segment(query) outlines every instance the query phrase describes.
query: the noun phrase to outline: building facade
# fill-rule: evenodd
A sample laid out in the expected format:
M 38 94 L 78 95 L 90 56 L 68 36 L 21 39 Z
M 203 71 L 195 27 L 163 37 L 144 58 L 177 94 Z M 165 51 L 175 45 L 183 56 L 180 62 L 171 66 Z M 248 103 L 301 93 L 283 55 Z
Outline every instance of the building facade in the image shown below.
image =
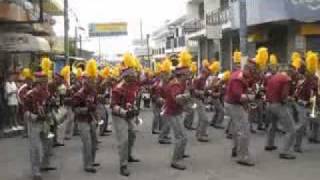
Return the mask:
M 320 46 L 319 40 L 320 34 L 320 2 L 316 1 L 300 0 L 302 1 L 290 0 L 281 1 L 277 0 L 246 0 L 248 35 L 248 56 L 253 57 L 259 47 L 264 46 L 268 48 L 270 52 L 276 54 L 280 62 L 284 64 L 289 62 L 293 51 L 304 53 L 309 50 L 320 52 Z M 220 45 L 221 62 L 225 68 L 230 68 L 232 65 L 232 53 L 239 48 L 239 28 L 240 24 L 239 5 L 239 0 L 211 0 L 216 2 L 216 8 L 206 13 L 206 25 L 216 27 L 221 34 Z

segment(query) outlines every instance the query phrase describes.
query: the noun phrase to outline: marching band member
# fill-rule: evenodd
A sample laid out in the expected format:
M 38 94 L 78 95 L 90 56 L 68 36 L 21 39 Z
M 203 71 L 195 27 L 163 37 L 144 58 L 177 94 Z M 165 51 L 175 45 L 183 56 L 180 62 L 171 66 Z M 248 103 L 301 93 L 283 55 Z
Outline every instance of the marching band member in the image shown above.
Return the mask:
M 225 107 L 227 112 L 231 118 L 231 128 L 233 139 L 232 157 L 238 157 L 237 163 L 241 165 L 250 166 L 255 166 L 251 159 L 249 151 L 250 137 L 250 125 L 248 119 L 248 113 L 245 106 L 248 102 L 253 100 L 255 96 L 248 94 L 248 82 L 251 78 L 256 72 L 257 64 L 256 66 L 255 62 L 250 60 L 245 66 L 243 70 L 238 70 L 233 72 L 226 88 L 225 96 L 224 101 L 225 99 Z
M 163 100 L 161 96 L 160 95 L 161 89 L 160 85 L 161 81 L 161 63 L 157 63 L 156 72 L 156 76 L 154 80 L 154 82 L 151 87 L 151 95 L 152 107 L 153 117 L 152 130 L 152 134 L 159 134 L 162 128 L 161 111 L 162 106 L 163 104 Z M 160 143 L 160 140 L 159 141 Z
M 294 144 L 295 136 L 295 123 L 292 115 L 291 110 L 288 106 L 287 103 L 289 99 L 290 89 L 290 82 L 291 80 L 290 75 L 290 71 L 281 70 L 281 71 L 271 76 L 267 83 L 266 92 L 267 109 L 266 109 L 271 125 L 269 128 L 267 136 L 267 143 L 265 149 L 267 151 L 272 151 L 278 148 L 274 145 L 275 135 L 277 128 L 277 123 L 281 124 L 283 129 L 286 133 L 284 137 L 283 147 L 280 153 L 279 157 L 283 159 L 295 159 L 295 155 L 292 155 L 290 151 Z
M 160 133 L 158 137 L 158 140 L 160 144 L 171 144 L 171 138 L 169 137 L 170 131 L 170 125 L 168 120 L 164 113 L 162 114 L 164 106 L 164 101 L 166 92 L 165 92 L 164 88 L 169 82 L 172 76 L 172 64 L 171 60 L 167 58 L 162 63 L 159 68 L 159 73 L 160 79 L 159 83 L 154 89 L 155 94 L 154 101 L 154 102 L 160 109 L 156 112 L 159 113 L 161 127 L 160 129 Z
M 41 171 L 47 171 L 56 170 L 55 167 L 50 166 L 50 148 L 51 144 L 48 136 L 49 130 L 49 119 L 47 115 L 48 112 L 47 103 L 49 99 L 48 82 L 49 71 L 50 67 L 50 60 L 46 58 L 42 60 L 42 64 L 47 64 L 42 68 L 42 72 L 35 73 L 35 80 L 33 88 L 27 92 L 23 99 L 25 99 L 24 103 L 27 111 L 29 112 L 27 118 L 28 124 L 28 128 L 30 147 L 30 154 L 32 170 L 33 180 L 42 180 Z
M 223 103 L 221 100 L 221 96 L 223 92 L 223 87 L 226 82 L 228 77 L 226 76 L 230 75 L 230 72 L 225 72 L 223 75 L 222 73 L 222 77 L 214 76 L 211 82 L 210 83 L 209 87 L 211 91 L 210 97 L 211 95 L 212 102 L 211 102 L 214 107 L 214 115 L 212 118 L 211 122 L 211 126 L 212 126 L 217 129 L 224 129 L 223 125 L 224 115 L 224 110 Z
M 209 121 L 205 111 L 205 106 L 204 102 L 206 98 L 207 89 L 206 84 L 207 78 L 209 77 L 210 73 L 214 74 L 219 72 L 220 68 L 220 66 L 219 62 L 215 61 L 210 65 L 208 62 L 207 66 L 205 62 L 202 68 L 201 73 L 198 77 L 193 80 L 192 91 L 194 98 L 195 96 L 195 101 L 198 106 L 195 110 L 198 115 L 199 121 L 196 134 L 197 140 L 200 142 L 207 142 L 209 141 L 207 131 L 208 126 L 209 128 Z
M 24 100 L 26 93 L 32 89 L 33 80 L 34 78 L 32 72 L 29 68 L 24 68 L 21 73 L 23 78 L 24 78 L 24 84 L 18 89 L 17 96 L 20 108 L 21 108 L 23 121 L 24 125 L 24 137 L 28 137 L 28 128 L 27 123 L 28 125 L 27 119 L 29 112 L 27 106 L 26 108 L 25 99 Z
M 86 69 L 86 73 L 84 78 L 83 76 L 83 85 L 81 89 L 73 95 L 72 99 L 74 110 L 75 108 L 76 119 L 78 123 L 80 133 L 80 137 L 83 144 L 82 151 L 84 170 L 90 173 L 96 173 L 95 166 L 99 166 L 101 164 L 95 163 L 96 150 L 97 146 L 96 131 L 96 124 L 97 118 L 95 113 L 97 105 L 97 96 L 96 87 L 97 67 L 95 60 L 92 59 L 87 62 Z
M 107 91 L 109 78 L 110 72 L 110 68 L 107 66 L 100 71 L 98 78 L 97 87 L 98 97 L 98 101 L 97 112 L 98 120 L 103 123 L 101 124 L 99 130 L 101 131 L 99 132 L 100 136 L 106 136 L 105 132 L 108 126 L 108 112 L 106 107 L 107 101 L 106 93 Z
M 304 78 L 297 83 L 296 93 L 297 103 L 295 103 L 295 107 L 297 111 L 298 124 L 296 125 L 298 126 L 296 134 L 296 142 L 294 148 L 295 151 L 301 153 L 302 151 L 301 147 L 304 134 L 306 134 L 306 129 L 309 121 L 309 117 L 307 115 L 311 113 L 310 110 L 312 108 L 311 105 L 310 100 L 318 94 L 318 79 L 316 75 L 315 74 L 317 70 L 318 66 L 318 59 L 317 54 L 311 52 L 307 54 L 306 61 L 306 70 Z
M 186 91 L 186 82 L 189 78 L 190 74 L 190 66 L 192 63 L 192 56 L 186 51 L 181 51 L 179 59 L 180 64 L 176 68 L 174 72 L 174 77 L 163 87 L 164 93 L 165 91 L 164 114 L 165 118 L 168 120 L 173 131 L 175 139 L 174 151 L 171 163 L 171 167 L 180 170 L 185 170 L 186 166 L 182 162 L 183 158 L 189 157 L 185 154 L 185 150 L 187 143 L 187 137 L 183 125 L 183 111 L 188 107 L 184 107 L 191 101 L 191 97 L 190 92 Z
M 82 85 L 81 81 L 82 83 L 83 72 L 81 68 L 77 68 L 76 70 L 75 77 L 74 75 L 70 76 L 70 84 L 71 85 L 67 86 L 66 96 L 64 97 L 67 110 L 67 115 L 66 119 L 67 119 L 65 136 L 65 140 L 70 140 L 74 134 L 75 129 L 77 121 L 76 123 L 75 118 L 75 113 L 72 106 L 72 96 L 81 89 Z
M 129 176 L 130 174 L 128 167 L 128 162 L 139 162 L 140 160 L 133 158 L 132 152 L 136 137 L 135 126 L 135 119 L 138 115 L 138 107 L 136 107 L 136 98 L 138 94 L 139 87 L 139 83 L 137 80 L 137 73 L 135 69 L 136 63 L 133 56 L 128 53 L 124 55 L 123 60 L 124 69 L 122 70 L 121 75 L 122 80 L 117 84 L 113 87 L 111 96 L 112 98 L 111 100 L 112 118 L 118 144 L 119 157 L 120 161 L 120 174 L 124 176 Z

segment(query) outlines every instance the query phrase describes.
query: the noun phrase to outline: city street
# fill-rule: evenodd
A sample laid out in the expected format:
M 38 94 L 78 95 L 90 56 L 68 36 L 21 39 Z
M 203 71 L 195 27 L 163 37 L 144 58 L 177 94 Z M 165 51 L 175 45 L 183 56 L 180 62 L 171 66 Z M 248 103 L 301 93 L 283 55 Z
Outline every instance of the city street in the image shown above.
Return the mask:
M 151 120 L 152 116 L 149 110 L 142 113 L 144 124 L 141 126 L 137 136 L 137 141 L 135 151 L 136 156 L 143 161 L 140 163 L 130 165 L 131 176 L 128 179 L 137 180 L 281 180 L 315 180 L 320 178 L 320 146 L 306 145 L 304 154 L 298 156 L 297 160 L 291 161 L 279 160 L 277 151 L 271 153 L 263 151 L 265 138 L 263 132 L 252 136 L 252 141 L 251 148 L 257 162 L 255 167 L 250 168 L 240 166 L 230 159 L 230 149 L 231 145 L 230 140 L 225 139 L 223 131 L 210 128 L 209 134 L 211 139 L 211 143 L 200 143 L 195 140 L 194 133 L 188 132 L 189 138 L 187 153 L 191 155 L 191 159 L 186 159 L 186 163 L 188 168 L 186 171 L 180 171 L 174 170 L 169 167 L 171 153 L 173 149 L 173 145 L 161 145 L 157 143 L 157 136 L 151 134 Z M 44 174 L 43 179 L 48 180 L 116 180 L 127 179 L 119 175 L 118 161 L 118 157 L 114 135 L 107 137 L 102 137 L 97 156 L 97 162 L 101 163 L 101 167 L 98 170 L 97 174 L 88 174 L 82 171 L 81 150 L 81 145 L 79 137 L 75 137 L 70 141 L 65 142 L 67 146 L 55 149 L 53 164 L 58 167 L 58 171 Z M 27 140 L 20 137 L 8 139 L 0 139 L 0 180 L 27 180 L 31 179 L 29 157 L 29 153 Z M 276 144 L 280 145 L 279 140 Z

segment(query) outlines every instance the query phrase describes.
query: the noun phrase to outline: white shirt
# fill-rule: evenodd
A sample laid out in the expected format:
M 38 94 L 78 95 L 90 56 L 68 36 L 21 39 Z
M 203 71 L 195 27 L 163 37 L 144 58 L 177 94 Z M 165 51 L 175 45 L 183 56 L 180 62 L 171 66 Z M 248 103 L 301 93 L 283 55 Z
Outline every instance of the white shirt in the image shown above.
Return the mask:
M 5 86 L 6 96 L 7 94 L 8 105 L 11 106 L 17 106 L 18 104 L 17 96 L 17 92 L 18 90 L 15 82 L 6 82 Z

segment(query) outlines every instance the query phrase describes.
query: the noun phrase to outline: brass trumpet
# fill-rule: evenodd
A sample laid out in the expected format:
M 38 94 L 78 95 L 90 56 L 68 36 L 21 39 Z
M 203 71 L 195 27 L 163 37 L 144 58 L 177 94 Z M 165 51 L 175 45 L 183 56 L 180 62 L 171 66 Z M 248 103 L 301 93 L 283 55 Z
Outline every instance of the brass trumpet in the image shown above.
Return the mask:
M 316 101 L 316 96 L 315 96 L 311 98 L 312 105 L 311 114 L 310 112 L 309 117 L 313 119 L 317 118 L 318 114 L 316 109 L 317 107 L 316 108 L 317 99 Z

